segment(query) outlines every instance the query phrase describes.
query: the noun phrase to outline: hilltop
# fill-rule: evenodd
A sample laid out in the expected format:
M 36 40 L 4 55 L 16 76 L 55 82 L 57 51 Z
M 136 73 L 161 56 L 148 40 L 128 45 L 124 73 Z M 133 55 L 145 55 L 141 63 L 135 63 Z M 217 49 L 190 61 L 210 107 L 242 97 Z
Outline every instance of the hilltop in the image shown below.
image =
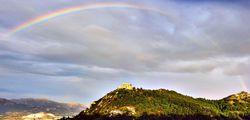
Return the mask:
M 96 101 L 87 109 L 83 111 L 78 115 L 73 118 L 73 120 L 92 119 L 105 118 L 105 119 L 109 118 L 130 119 L 249 119 L 250 111 L 249 93 L 243 92 L 225 98 L 220 100 L 209 100 L 198 98 L 198 99 L 175 92 L 176 91 L 162 89 L 156 90 L 150 90 L 138 88 L 134 88 L 127 84 L 126 87 L 120 87 L 104 96 L 100 99 Z
M 231 95 L 223 99 L 225 100 L 231 103 L 231 104 L 238 103 L 250 103 L 250 94 L 246 92 L 243 91 L 241 92 L 240 93 Z

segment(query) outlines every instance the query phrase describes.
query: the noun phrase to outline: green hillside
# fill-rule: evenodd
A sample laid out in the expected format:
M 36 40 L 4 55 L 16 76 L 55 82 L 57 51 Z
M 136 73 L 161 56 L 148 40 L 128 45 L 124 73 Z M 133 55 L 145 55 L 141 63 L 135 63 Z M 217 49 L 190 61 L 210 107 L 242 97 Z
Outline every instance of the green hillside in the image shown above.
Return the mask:
M 155 90 L 148 90 L 135 88 L 131 89 L 120 88 L 113 91 L 93 103 L 90 108 L 82 112 L 77 116 L 73 119 L 80 120 L 84 119 L 107 118 L 116 118 L 122 117 L 134 119 L 163 118 L 171 118 L 192 119 L 196 118 L 203 119 L 249 119 L 250 111 L 250 96 L 248 93 L 244 92 L 230 96 L 220 100 L 215 100 L 197 99 L 177 93 L 178 92 L 163 89 Z

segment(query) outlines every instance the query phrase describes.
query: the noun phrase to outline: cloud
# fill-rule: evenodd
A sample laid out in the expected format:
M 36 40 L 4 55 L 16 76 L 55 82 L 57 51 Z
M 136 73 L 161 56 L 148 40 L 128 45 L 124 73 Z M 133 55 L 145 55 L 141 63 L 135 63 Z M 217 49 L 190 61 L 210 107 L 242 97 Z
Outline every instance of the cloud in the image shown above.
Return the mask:
M 133 9 L 121 8 L 103 9 L 83 11 L 62 16 L 37 24 L 16 33 L 8 37 L 1 37 L 0 52 L 0 74 L 1 78 L 0 83 L 16 90 L 20 90 L 30 95 L 38 94 L 50 96 L 56 94 L 64 95 L 64 92 L 73 96 L 78 96 L 91 97 L 87 100 L 92 100 L 114 88 L 123 81 L 128 81 L 138 85 L 142 84 L 153 88 L 166 87 L 185 92 L 185 90 L 192 89 L 186 94 L 193 93 L 198 96 L 204 93 L 208 96 L 213 96 L 212 94 L 222 89 L 225 93 L 238 91 L 242 89 L 238 82 L 237 76 L 243 76 L 244 79 L 248 79 L 249 67 L 249 53 L 250 37 L 249 33 L 250 27 L 247 25 L 250 18 L 249 9 L 240 7 L 240 4 L 236 5 L 210 2 L 203 3 L 199 5 L 195 4 L 184 4 L 183 1 L 171 2 L 162 1 L 155 3 L 148 1 L 143 1 L 136 4 L 150 5 L 165 12 L 167 17 L 153 11 L 148 11 Z M 46 5 L 52 1 L 24 3 L 10 1 L 6 2 L 6 6 L 12 6 L 13 10 L 9 11 L 5 6 L 1 7 L 0 11 L 4 13 L 0 19 L 0 24 L 1 30 L 0 36 L 4 36 L 11 26 L 15 26 L 21 22 L 29 19 L 57 9 L 77 5 L 84 2 L 77 1 L 72 3 L 63 0 L 58 2 L 52 2 L 50 10 Z M 225 87 L 216 86 L 211 94 L 206 86 L 206 84 L 212 86 L 217 82 L 221 84 Z M 13 88 L 6 80 L 16 82 Z M 29 83 L 33 85 L 29 90 L 25 83 Z M 95 96 L 95 88 L 100 88 L 100 91 Z M 38 88 L 43 91 L 29 91 L 34 88 Z M 21 79 L 24 83 L 18 83 Z M 22 16 L 19 21 L 18 16 Z M 70 89 L 64 90 L 70 86 Z
M 0 88 L 0 93 L 13 93 L 15 92 L 9 89 L 4 88 Z
M 108 65 L 109 61 L 116 61 L 120 65 L 119 61 L 129 58 L 130 60 L 129 64 L 136 67 L 145 66 L 139 69 L 146 69 L 147 66 L 153 67 L 165 62 L 167 59 L 192 59 L 201 59 L 223 55 L 236 56 L 241 54 L 246 55 L 248 50 L 248 34 L 246 34 L 248 27 L 243 24 L 240 20 L 249 19 L 244 17 L 239 13 L 241 11 L 223 6 L 212 6 L 215 10 L 205 6 L 204 8 L 195 7 L 201 12 L 196 12 L 193 10 L 186 10 L 195 15 L 199 18 L 196 19 L 187 14 L 183 16 L 183 19 L 177 17 L 177 22 L 157 29 L 174 26 L 176 29 L 173 35 L 162 33 L 154 33 L 155 29 L 151 30 L 144 30 L 146 25 L 151 28 L 158 26 L 156 22 L 164 18 L 157 18 L 153 21 L 153 25 L 148 25 L 147 22 L 140 26 L 135 25 L 127 21 L 117 18 L 119 16 L 115 14 L 113 16 L 107 15 L 102 15 L 106 20 L 115 21 L 103 24 L 95 25 L 92 18 L 96 18 L 91 14 L 83 15 L 76 14 L 71 17 L 66 17 L 68 16 L 49 21 L 47 23 L 36 26 L 24 33 L 25 36 L 18 37 L 13 43 L 9 43 L 10 48 L 14 44 L 20 44 L 15 47 L 16 51 L 22 51 L 25 53 L 37 54 L 47 59 L 55 61 L 66 61 L 85 62 L 88 64 L 107 65 L 103 67 L 127 67 L 123 66 Z M 125 26 L 136 26 L 143 31 L 138 31 L 131 29 Z M 110 56 L 108 62 L 101 58 Z M 91 24 L 86 26 L 81 25 L 83 19 L 86 24 Z M 116 27 L 121 23 L 125 24 L 124 27 Z M 142 21 L 143 17 L 136 20 Z M 204 18 L 204 13 L 208 15 Z M 144 36 L 151 33 L 153 35 Z M 139 70 L 135 68 L 127 68 L 131 69 Z M 121 56 L 123 53 L 126 57 Z M 216 19 L 220 16 L 220 20 Z M 236 41 L 240 38 L 240 42 Z M 236 50 L 241 46 L 240 50 Z M 182 11 L 175 10 L 179 12 L 184 12 Z M 93 11 L 92 13 L 99 13 Z M 200 19 L 202 21 L 196 21 Z M 111 28 L 110 26 L 116 26 Z M 141 12 L 138 13 L 140 16 Z
M 240 58 L 242 59 L 232 62 L 234 63 L 226 67 L 225 72 L 226 74 L 236 76 L 246 76 L 244 77 L 248 76 L 249 78 L 248 72 L 249 74 L 250 68 L 249 62 L 250 58 L 248 57 L 244 57 L 246 58 Z

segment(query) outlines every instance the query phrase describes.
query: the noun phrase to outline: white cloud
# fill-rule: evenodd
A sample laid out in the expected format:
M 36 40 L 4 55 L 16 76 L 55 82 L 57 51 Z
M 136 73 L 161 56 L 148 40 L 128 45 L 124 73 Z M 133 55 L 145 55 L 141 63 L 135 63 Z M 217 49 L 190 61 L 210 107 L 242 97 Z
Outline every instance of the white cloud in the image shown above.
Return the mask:
M 181 4 L 173 2 L 162 2 L 162 4 L 157 3 L 151 4 L 165 12 L 169 16 L 163 16 L 152 11 L 146 11 L 134 9 L 103 9 L 83 11 L 65 15 L 31 26 L 8 37 L 1 38 L 0 50 L 0 75 L 4 76 L 0 83 L 7 84 L 4 79 L 20 79 L 21 73 L 28 82 L 38 78 L 36 86 L 41 88 L 39 82 L 46 81 L 57 82 L 61 80 L 73 86 L 69 91 L 71 93 L 80 89 L 76 94 L 82 94 L 86 97 L 96 93 L 90 91 L 100 87 L 96 84 L 103 84 L 99 90 L 108 91 L 108 85 L 113 87 L 122 81 L 129 81 L 133 82 L 134 79 L 145 81 L 145 86 L 152 85 L 152 88 L 163 87 L 168 87 L 185 92 L 185 90 L 198 96 L 204 93 L 208 96 L 218 91 L 222 91 L 228 93 L 227 91 L 234 92 L 241 89 L 241 86 L 233 86 L 238 85 L 237 76 L 242 76 L 245 80 L 249 79 L 250 66 L 249 64 L 250 38 L 248 22 L 250 18 L 249 9 L 225 4 L 202 4 L 201 6 L 189 4 Z M 14 26 L 23 21 L 13 21 L 18 20 L 14 15 L 23 16 L 25 20 L 32 16 L 42 15 L 45 11 L 43 4 L 29 3 L 25 7 L 33 10 L 24 9 L 24 7 L 17 4 L 10 2 L 16 11 L 12 11 L 9 13 L 5 7 L 0 7 L 0 11 L 4 12 L 3 17 L 0 17 L 0 37 L 5 35 L 5 30 L 12 24 Z M 51 90 L 54 86 L 57 93 L 61 90 L 64 92 L 63 88 L 68 86 L 61 82 L 62 87 L 51 84 Z M 64 1 L 62 5 L 53 1 L 54 9 L 66 6 L 71 6 Z M 212 86 L 216 84 L 213 90 L 210 92 L 206 84 Z M 9 17 L 4 14 L 16 12 Z M 21 82 L 18 87 L 26 87 Z M 36 11 L 35 6 L 38 6 L 41 10 Z M 12 22 L 5 20 L 13 18 Z M 144 4 L 152 3 L 148 1 Z M 101 95 L 100 91 L 97 95 Z M 97 97 L 93 95 L 92 98 Z M 217 98 L 220 96 L 213 96 Z

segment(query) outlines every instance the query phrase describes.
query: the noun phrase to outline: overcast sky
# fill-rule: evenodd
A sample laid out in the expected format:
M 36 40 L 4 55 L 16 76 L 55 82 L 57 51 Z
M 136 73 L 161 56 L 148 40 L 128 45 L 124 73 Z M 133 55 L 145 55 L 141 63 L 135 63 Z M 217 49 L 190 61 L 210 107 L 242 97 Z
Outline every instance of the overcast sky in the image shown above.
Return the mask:
M 124 0 L 115 2 L 129 4 L 137 6 L 143 6 L 148 9 L 113 7 L 78 11 L 56 17 L 33 25 L 11 34 L 8 33 L 14 28 L 34 18 L 62 9 L 69 8 L 80 5 L 93 5 L 98 3 L 113 2 L 109 1 L 58 0 L 56 1 L 50 0 L 0 0 L 0 97 L 9 98 L 22 98 L 26 97 L 45 98 L 66 102 L 71 102 L 73 101 L 88 104 L 104 95 L 108 92 L 115 89 L 123 82 L 130 82 L 136 87 L 140 87 L 150 89 L 157 89 L 162 88 L 174 90 L 180 93 L 196 97 L 204 97 L 210 99 L 218 99 L 226 96 L 230 94 L 242 91 L 247 91 L 250 86 L 250 13 L 250 3 L 245 0 L 221 0 L 220 2 L 205 0 L 159 0 L 155 1 L 149 0 L 128 1 Z

